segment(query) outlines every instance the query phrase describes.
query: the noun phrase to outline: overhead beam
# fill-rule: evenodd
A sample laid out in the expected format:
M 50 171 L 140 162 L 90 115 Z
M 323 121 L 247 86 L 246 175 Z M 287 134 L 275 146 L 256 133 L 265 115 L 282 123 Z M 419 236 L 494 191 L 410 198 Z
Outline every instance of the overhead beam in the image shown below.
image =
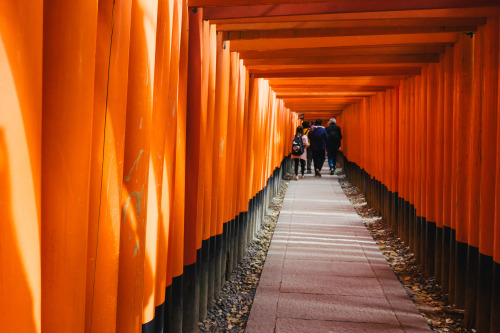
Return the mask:
M 219 19 L 244 18 L 255 17 L 278 16 L 310 15 L 340 13 L 378 12 L 381 11 L 404 11 L 428 9 L 459 8 L 491 6 L 498 5 L 498 0 L 475 0 L 472 2 L 469 0 L 408 0 L 404 1 L 396 0 L 384 0 L 386 1 L 374 0 L 357 1 L 347 0 L 339 0 L 332 3 L 299 3 L 271 4 L 253 5 L 256 4 L 247 0 L 243 6 L 227 6 L 228 2 L 224 1 L 226 7 L 208 7 L 203 10 L 204 19 L 212 20 Z M 218 5 L 224 5 L 222 2 Z
M 334 97 L 364 97 L 373 96 L 377 94 L 377 92 L 354 92 L 330 93 L 302 92 L 283 93 L 279 93 L 275 91 L 276 93 L 276 97 L 284 100 L 289 99 L 295 99 L 299 98 L 304 99 L 313 99 L 317 98 L 324 99 Z
M 351 99 L 340 100 L 336 101 L 331 101 L 328 99 L 299 99 L 301 100 L 295 99 L 283 99 L 286 105 L 302 106 L 306 107 L 315 106 L 321 107 L 321 109 L 324 107 L 329 107 L 333 105 L 341 105 L 354 103 L 359 102 L 363 99 L 363 97 L 359 97 L 361 98 L 351 100 Z
M 322 78 L 318 77 L 314 78 L 290 78 L 284 79 L 276 78 L 268 79 L 271 86 L 281 86 L 285 87 L 289 86 L 293 87 L 298 85 L 303 86 L 348 86 L 394 86 L 400 84 L 399 78 L 395 77 L 375 77 L 368 76 L 364 77 L 352 77 L 330 78 Z
M 236 6 L 259 5 L 265 5 L 288 4 L 299 4 L 304 3 L 304 0 L 256 0 L 252 1 L 246 0 L 234 0 L 230 1 L 224 0 L 188 0 L 188 7 L 209 7 L 232 6 Z M 322 2 L 320 3 L 336 2 L 339 0 L 307 0 L 311 3 Z
M 251 66 L 266 65 L 307 65 L 311 64 L 318 65 L 333 64 L 331 65 L 340 64 L 394 64 L 417 63 L 438 63 L 440 59 L 438 54 L 424 54 L 420 55 L 368 55 L 321 57 L 305 57 L 291 58 L 269 59 L 245 59 L 244 63 L 247 67 Z
M 306 99 L 318 97 L 318 98 L 339 97 L 366 97 L 373 96 L 377 94 L 376 92 L 343 92 L 342 94 L 338 93 L 331 94 L 329 93 L 304 92 L 290 93 L 280 93 L 276 92 L 276 97 L 281 99 L 294 98 L 301 98 Z
M 282 78 L 305 77 L 321 77 L 364 76 L 372 76 L 399 75 L 403 76 L 420 75 L 420 68 L 375 68 L 373 69 L 346 69 L 324 70 L 296 70 L 296 69 L 284 71 L 275 71 L 271 70 L 265 71 L 256 71 L 252 72 L 252 76 L 256 78 Z
M 352 12 L 323 14 L 301 15 L 262 16 L 230 18 L 211 19 L 211 23 L 220 24 L 239 23 L 237 24 L 252 23 L 294 22 L 323 21 L 356 20 L 371 19 L 393 19 L 416 18 L 452 18 L 475 17 L 483 17 L 496 16 L 500 14 L 500 5 L 496 3 L 490 6 L 476 6 L 468 8 L 451 8 L 433 9 L 411 10 L 398 10 L 394 9 L 385 11 Z
M 486 24 L 486 18 L 482 17 L 450 17 L 433 17 L 429 18 L 404 18 L 382 19 L 367 19 L 345 20 L 330 20 L 320 21 L 316 20 L 307 22 L 297 21 L 299 22 L 277 22 L 255 23 L 223 23 L 217 24 L 217 31 L 238 31 L 261 30 L 299 29 L 345 28 L 372 27 L 394 27 L 419 26 L 477 26 Z
M 289 93 L 328 93 L 332 94 L 353 93 L 374 93 L 388 89 L 393 88 L 393 86 L 324 86 L 326 87 L 318 86 L 280 86 L 269 84 L 276 93 L 284 94 Z
M 283 58 L 316 57 L 320 56 L 325 57 L 348 56 L 363 55 L 409 55 L 432 54 L 440 54 L 445 52 L 445 44 L 441 43 L 437 44 L 394 45 L 350 47 L 328 47 L 304 49 L 292 49 L 270 50 L 265 51 L 255 50 L 240 51 L 240 58 L 245 59 L 262 59 Z
M 296 70 L 325 70 L 348 69 L 364 69 L 387 68 L 416 68 L 420 69 L 426 65 L 426 63 L 410 63 L 396 64 L 391 63 L 387 64 L 306 64 L 284 65 L 250 65 L 245 67 L 251 72 L 258 71 L 277 70 L 275 71 Z
M 458 33 L 452 32 L 445 33 L 404 34 L 382 35 L 372 35 L 358 36 L 354 38 L 350 36 L 332 37 L 322 37 L 300 38 L 291 39 L 287 38 L 277 38 L 246 40 L 236 40 L 230 41 L 230 50 L 235 51 L 262 50 L 295 49 L 302 49 L 324 47 L 349 47 L 383 45 L 408 44 L 437 43 L 454 43 L 458 38 Z
M 228 31 L 223 33 L 223 40 L 247 40 L 273 38 L 300 38 L 323 37 L 350 36 L 377 35 L 412 34 L 432 33 L 451 32 L 471 32 L 476 31 L 477 25 L 455 26 L 446 26 L 401 26 L 365 27 L 364 26 L 349 28 L 325 28 L 303 29 L 290 29 L 268 30 L 236 31 Z

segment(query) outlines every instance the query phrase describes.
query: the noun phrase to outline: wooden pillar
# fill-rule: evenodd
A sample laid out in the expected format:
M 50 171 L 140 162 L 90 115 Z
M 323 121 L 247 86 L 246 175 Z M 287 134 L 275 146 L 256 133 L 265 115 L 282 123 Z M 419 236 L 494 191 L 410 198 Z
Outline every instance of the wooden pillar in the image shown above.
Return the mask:
M 188 76 L 187 89 L 189 98 L 187 100 L 187 117 L 189 121 L 186 128 L 186 173 L 184 239 L 184 272 L 183 295 L 183 332 L 198 332 L 199 302 L 199 273 L 196 268 L 197 257 L 198 219 L 198 185 L 200 177 L 200 151 L 202 80 L 202 40 L 203 36 L 202 25 L 203 8 L 189 8 L 189 36 L 188 59 Z
M 99 1 L 96 52 L 92 148 L 90 186 L 88 253 L 86 295 L 86 330 L 115 332 L 116 328 L 117 297 L 119 261 L 120 241 L 121 215 L 120 202 L 123 177 L 124 149 L 127 99 L 122 97 L 127 95 L 128 72 L 130 39 L 131 1 L 100 1 Z
M 482 31 L 484 35 L 483 40 L 483 75 L 481 85 L 482 96 L 481 107 L 481 137 L 480 158 L 481 162 L 480 194 L 478 223 L 479 231 L 478 237 L 479 251 L 477 295 L 476 328 L 479 332 L 489 332 L 492 314 L 492 298 L 493 278 L 494 232 L 498 226 L 490 218 L 495 215 L 495 194 L 495 185 L 499 174 L 494 172 L 500 168 L 496 159 L 498 142 L 497 138 L 498 126 L 498 118 L 499 61 L 499 17 L 489 19 Z
M 0 217 L 1 223 L 0 242 L 2 248 L 0 255 L 0 296 L 0 327 L 7 332 L 40 332 L 42 323 L 41 302 L 42 287 L 41 276 L 42 255 L 40 250 L 41 244 L 42 121 L 43 2 L 35 0 L 25 1 L 8 0 L 0 2 L 0 74 L 0 98 L 2 106 L 0 108 L 0 189 Z M 57 258 L 48 258 L 56 266 L 52 270 L 59 270 Z M 55 246 L 61 246 L 61 235 L 57 235 Z M 84 52 L 85 67 L 90 63 Z M 87 81 L 80 87 L 90 91 L 85 85 Z M 62 280 L 62 274 L 55 277 Z M 92 107 L 86 102 L 85 107 Z
M 42 152 L 42 215 L 41 238 L 42 270 L 42 331 L 56 331 L 62 328 L 67 331 L 79 331 L 85 324 L 85 301 L 86 285 L 89 185 L 92 135 L 92 120 L 97 20 L 97 2 L 79 1 L 53 1 L 44 3 L 43 13 L 44 17 L 43 79 Z
M 466 194 L 470 187 L 470 179 L 467 175 L 469 171 L 468 168 L 468 162 L 469 158 L 467 154 L 470 133 L 472 100 L 473 37 L 463 34 L 460 39 L 455 45 L 454 68 L 455 83 L 454 126 L 455 135 L 454 144 L 455 149 L 454 160 L 456 173 L 455 182 L 456 191 L 453 199 L 455 208 L 455 228 L 456 232 L 455 257 L 455 303 L 459 308 L 465 305 L 465 281 L 467 262 L 467 212 L 466 210 L 467 200 Z
M 149 206 L 157 200 L 151 161 L 153 102 L 156 42 L 156 22 L 157 8 L 151 4 L 141 4 L 133 2 L 132 6 L 128 84 L 126 132 L 122 194 L 122 223 L 120 237 L 119 271 L 116 327 L 119 332 L 134 332 L 141 328 L 142 323 L 152 320 L 154 316 L 154 307 L 152 303 L 143 313 L 143 298 L 152 297 L 152 282 L 151 277 L 153 273 L 152 263 L 146 259 L 146 237 L 148 218 L 152 226 L 156 230 L 157 217 L 147 215 L 154 212 Z

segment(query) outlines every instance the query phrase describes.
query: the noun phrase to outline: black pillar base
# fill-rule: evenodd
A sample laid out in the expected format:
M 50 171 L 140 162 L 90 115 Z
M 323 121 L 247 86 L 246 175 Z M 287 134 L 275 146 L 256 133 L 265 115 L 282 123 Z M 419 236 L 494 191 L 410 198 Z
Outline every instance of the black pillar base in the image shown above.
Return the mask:
M 170 319 L 171 317 L 171 313 L 170 315 L 171 309 L 172 289 L 172 285 L 169 285 L 166 289 L 165 293 L 164 312 L 163 331 L 159 330 L 156 330 L 156 332 L 166 332 L 170 333 L 171 331 L 170 327 L 171 327 Z M 157 327 L 160 327 L 160 323 L 159 326 Z
M 434 261 L 435 259 L 434 266 L 434 273 L 436 280 L 439 284 L 441 284 L 442 278 L 442 273 L 441 269 L 442 265 L 443 247 L 443 228 L 441 227 L 436 227 L 435 240 L 435 252 Z
M 209 284 L 208 280 L 209 264 L 210 242 L 210 238 L 202 241 L 201 255 L 200 270 L 200 291 L 199 314 L 199 321 L 203 321 L 207 316 L 208 294 Z
M 465 308 L 465 296 L 466 284 L 467 266 L 467 262 L 468 244 L 456 241 L 456 250 L 455 257 L 456 255 L 455 264 L 455 305 L 459 308 Z
M 175 333 L 182 333 L 183 305 L 183 276 L 173 277 L 172 284 L 172 290 L 170 302 L 170 313 L 169 311 L 170 319 L 170 332 Z
M 447 226 L 443 227 L 442 242 L 442 250 L 441 273 L 441 278 L 440 282 L 442 289 L 444 293 L 449 293 L 450 269 L 450 257 L 451 235 L 451 229 Z
M 477 247 L 468 246 L 467 259 L 466 285 L 465 296 L 465 308 L 464 325 L 468 328 L 475 328 L 476 311 L 477 299 L 478 267 L 478 257 L 479 253 Z
M 182 325 L 182 333 L 190 333 L 197 332 L 198 328 L 197 324 L 199 315 L 199 278 L 196 276 L 200 273 L 197 270 L 197 265 L 198 264 L 194 263 L 190 265 L 184 266 L 183 279 L 183 309 L 182 314 L 183 318 Z M 199 255 L 197 252 L 197 258 L 199 261 Z M 198 296 L 196 291 L 198 288 Z
M 222 285 L 221 283 L 222 279 L 221 277 L 222 275 L 222 262 L 223 236 L 224 235 L 220 234 L 215 236 L 216 241 L 215 248 L 215 258 L 214 291 L 214 298 L 217 298 L 219 296 Z
M 456 244 L 456 230 L 450 228 L 450 254 L 449 277 L 449 287 L 448 294 L 449 299 L 452 304 L 456 304 L 456 278 L 455 280 L 456 272 L 456 264 L 457 258 L 456 251 L 457 253 Z
M 420 257 L 421 261 L 420 264 L 424 271 L 425 273 L 426 263 L 426 226 L 427 222 L 425 218 L 423 217 L 419 217 L 418 221 L 420 230 Z
M 500 332 L 500 315 L 499 317 L 500 309 L 500 264 L 495 262 L 493 264 L 493 273 L 492 284 L 491 311 L 490 332 Z
M 425 246 L 424 250 L 425 256 L 425 274 L 430 277 L 430 276 L 434 276 L 435 272 L 435 268 L 436 244 L 436 223 L 424 220 L 425 226 Z
M 215 293 L 215 279 L 216 257 L 216 253 L 217 237 L 213 236 L 208 240 L 210 241 L 209 250 L 209 254 L 208 277 L 208 292 L 207 297 L 208 301 L 207 303 L 208 309 L 212 307 L 214 303 Z
M 477 300 L 476 317 L 476 323 L 475 327 L 478 332 L 490 332 L 490 328 L 492 316 L 492 304 L 494 268 L 494 262 L 492 257 L 479 253 L 478 268 Z M 496 312 L 496 317 L 500 316 L 500 312 Z M 491 332 L 495 332 L 493 329 Z

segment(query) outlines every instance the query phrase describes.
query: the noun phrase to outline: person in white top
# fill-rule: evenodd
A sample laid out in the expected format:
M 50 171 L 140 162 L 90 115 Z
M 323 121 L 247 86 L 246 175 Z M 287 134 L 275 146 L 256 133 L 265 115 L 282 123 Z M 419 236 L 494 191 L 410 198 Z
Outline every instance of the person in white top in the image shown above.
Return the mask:
M 298 126 L 292 144 L 292 153 L 291 157 L 294 161 L 295 171 L 295 175 L 294 180 L 298 180 L 299 176 L 298 175 L 298 167 L 300 161 L 301 169 L 301 178 L 304 178 L 304 174 L 307 157 L 307 153 L 306 149 L 309 145 L 308 136 L 304 135 L 302 126 Z

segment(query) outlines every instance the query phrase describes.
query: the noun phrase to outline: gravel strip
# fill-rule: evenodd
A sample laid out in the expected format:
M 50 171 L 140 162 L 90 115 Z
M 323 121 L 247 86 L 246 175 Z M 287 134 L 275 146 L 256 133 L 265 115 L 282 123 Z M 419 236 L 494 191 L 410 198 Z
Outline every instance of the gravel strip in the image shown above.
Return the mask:
M 265 217 L 261 224 L 261 228 L 257 235 L 256 239 L 247 246 L 246 251 L 247 255 L 240 262 L 224 285 L 219 296 L 215 301 L 214 307 L 208 311 L 207 317 L 204 321 L 199 323 L 200 332 L 244 332 L 264 264 L 275 227 L 277 223 L 280 211 L 286 191 L 289 183 L 285 181 L 281 186 L 278 194 L 274 197 Z
M 475 330 L 467 330 L 463 324 L 464 310 L 456 308 L 448 302 L 447 295 L 442 293 L 441 287 L 437 284 L 434 278 L 425 277 L 422 269 L 416 262 L 413 254 L 409 249 L 391 229 L 387 226 L 382 218 L 372 207 L 368 206 L 364 196 L 359 189 L 350 183 L 346 177 L 345 173 L 339 173 L 339 182 L 347 196 L 381 250 L 396 275 L 421 314 L 434 332 L 475 332 Z

